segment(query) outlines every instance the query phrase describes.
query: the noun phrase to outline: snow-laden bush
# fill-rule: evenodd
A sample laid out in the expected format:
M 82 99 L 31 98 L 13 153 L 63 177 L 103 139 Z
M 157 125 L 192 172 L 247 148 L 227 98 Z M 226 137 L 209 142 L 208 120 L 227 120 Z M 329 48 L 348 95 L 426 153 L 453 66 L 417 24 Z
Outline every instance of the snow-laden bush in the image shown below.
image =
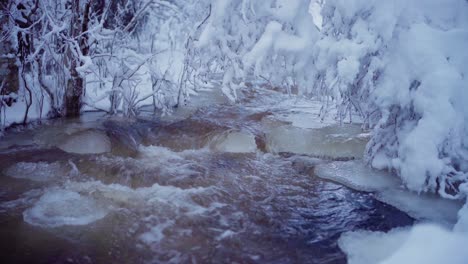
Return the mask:
M 468 84 L 466 79 L 468 68 L 465 64 L 468 59 L 468 3 L 463 0 L 398 1 L 354 1 L 327 0 L 323 10 L 324 21 L 323 37 L 317 44 L 317 68 L 326 70 L 326 80 L 334 80 L 327 85 L 345 107 L 350 103 L 361 112 L 367 123 L 374 128 L 373 137 L 367 148 L 367 157 L 373 167 L 392 169 L 398 173 L 408 188 L 417 191 L 437 191 L 445 197 L 458 192 L 458 185 L 468 180 L 468 130 L 465 125 L 468 118 Z
M 213 4 L 213 13 L 200 38 L 199 45 L 210 52 L 224 68 L 223 87 L 233 88 L 232 82 L 238 85 L 252 77 L 289 90 L 293 87 L 298 87 L 301 93 L 315 96 L 324 101 L 323 115 L 330 104 L 337 105 L 339 123 L 356 111 L 362 116 L 365 126 L 374 129 L 373 137 L 368 146 L 366 158 L 374 168 L 395 170 L 409 189 L 417 191 L 437 191 L 446 198 L 458 192 L 458 185 L 468 180 L 468 130 L 465 125 L 468 117 L 468 85 L 466 80 L 468 55 L 468 3 L 464 0 L 400 0 L 390 1 L 368 0 L 285 1 L 215 0 Z

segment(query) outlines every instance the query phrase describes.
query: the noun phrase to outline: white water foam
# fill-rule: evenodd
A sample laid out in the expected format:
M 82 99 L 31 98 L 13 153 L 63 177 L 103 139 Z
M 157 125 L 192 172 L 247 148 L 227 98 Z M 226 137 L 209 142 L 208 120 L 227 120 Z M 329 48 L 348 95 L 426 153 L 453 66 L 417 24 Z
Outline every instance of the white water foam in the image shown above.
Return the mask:
M 35 203 L 33 207 L 26 210 L 23 214 L 24 221 L 33 225 L 47 227 L 56 227 L 70 225 L 86 225 L 96 221 L 105 217 L 109 210 L 103 206 L 98 204 L 97 201 L 89 197 L 84 196 L 74 191 L 58 189 L 48 191 Z
M 26 179 L 34 181 L 48 181 L 56 177 L 65 175 L 68 173 L 66 168 L 63 167 L 60 163 L 56 162 L 52 163 L 42 162 L 33 163 L 35 162 L 18 162 L 5 170 L 5 174 L 10 177 L 15 178 L 22 179 Z

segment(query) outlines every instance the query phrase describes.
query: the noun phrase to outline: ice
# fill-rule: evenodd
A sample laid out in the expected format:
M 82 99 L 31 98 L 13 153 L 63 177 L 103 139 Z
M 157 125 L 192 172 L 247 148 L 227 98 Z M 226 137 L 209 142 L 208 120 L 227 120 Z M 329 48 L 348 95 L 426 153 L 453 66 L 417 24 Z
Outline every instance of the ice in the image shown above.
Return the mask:
M 389 204 L 406 213 L 410 216 L 418 220 L 435 222 L 446 226 L 451 227 L 457 222 L 457 213 L 463 205 L 460 201 L 445 199 L 433 194 L 418 194 L 403 188 L 400 180 L 397 176 L 385 171 L 380 171 L 369 168 L 364 164 L 362 160 L 354 160 L 356 161 L 335 162 L 320 164 L 315 167 L 315 173 L 318 177 L 334 181 L 356 190 L 371 192 L 376 192 L 375 198 L 380 201 Z
M 104 133 L 99 131 L 87 130 L 86 131 L 78 132 L 67 137 L 60 143 L 58 145 L 59 148 L 66 152 L 80 154 L 96 154 L 110 152 L 111 150 L 111 143 L 109 137 Z
M 288 152 L 298 154 L 303 154 L 321 157 L 325 157 L 335 159 L 344 159 L 362 158 L 363 156 L 367 139 L 361 136 L 360 128 L 355 126 L 347 126 L 341 127 L 335 126 L 331 126 L 318 129 L 308 129 L 298 128 L 291 126 L 281 126 L 270 130 L 266 135 L 267 141 L 267 150 L 274 153 L 283 152 Z
M 248 132 L 240 131 L 229 131 L 215 137 L 210 143 L 211 146 L 214 150 L 222 152 L 239 153 L 248 153 L 255 152 L 257 149 L 256 143 L 254 135 Z
M 48 181 L 58 176 L 63 176 L 67 174 L 67 170 L 57 162 L 52 163 L 42 162 L 33 163 L 35 162 L 18 162 L 5 170 L 5 174 L 10 177 L 15 178 L 22 179 L 26 179 L 34 181 Z
M 32 208 L 27 209 L 23 214 L 24 221 L 33 225 L 47 227 L 56 227 L 70 225 L 86 225 L 96 221 L 105 217 L 109 211 L 106 207 L 102 206 L 93 199 L 82 195 L 77 192 L 59 189 L 47 191 L 35 204 Z
M 398 188 L 399 184 L 399 180 L 394 176 L 387 172 L 374 170 L 365 165 L 362 160 L 356 160 L 352 161 L 340 162 L 341 161 L 317 165 L 315 169 L 315 174 L 321 178 L 335 181 L 348 187 L 354 189 L 361 191 L 366 191 L 370 192 L 377 191 L 382 191 L 391 188 Z
M 372 264 L 376 263 L 385 264 L 414 263 L 439 264 L 441 263 L 462 264 L 468 263 L 468 252 L 465 247 L 468 243 L 468 236 L 463 233 L 453 232 L 437 225 L 431 224 L 420 224 L 411 228 L 403 229 L 394 229 L 387 233 L 378 232 L 360 231 L 343 234 L 339 240 L 339 247 L 348 255 L 348 264 Z
M 378 193 L 375 198 L 383 202 L 391 205 L 406 213 L 413 218 L 423 221 L 428 221 L 451 227 L 457 222 L 457 213 L 463 205 L 460 201 L 445 199 L 432 194 L 418 194 L 408 190 L 387 188 L 388 189 Z

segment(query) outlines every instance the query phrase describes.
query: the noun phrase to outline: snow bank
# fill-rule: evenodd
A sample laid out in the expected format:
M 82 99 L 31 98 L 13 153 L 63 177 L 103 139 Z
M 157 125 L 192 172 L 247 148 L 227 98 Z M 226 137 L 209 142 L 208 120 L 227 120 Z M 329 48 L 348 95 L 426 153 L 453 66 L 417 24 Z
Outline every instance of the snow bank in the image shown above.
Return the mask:
M 456 233 L 436 225 L 422 224 L 406 229 L 394 229 L 387 233 L 377 232 L 360 231 L 343 234 L 340 238 L 338 243 L 340 247 L 347 255 L 349 264 L 371 264 L 378 263 L 382 264 L 417 263 L 438 264 L 443 263 L 464 264 L 468 262 L 468 251 L 465 249 L 468 242 L 468 236 L 463 233 Z
M 346 253 L 347 256 L 348 264 L 374 264 L 379 263 L 389 257 L 400 248 L 403 243 L 408 239 L 409 235 L 408 229 L 394 229 L 386 233 L 382 232 L 360 231 L 350 232 L 342 234 L 338 241 L 338 244 L 341 250 Z
M 93 199 L 82 195 L 74 191 L 55 189 L 45 193 L 32 208 L 26 210 L 23 214 L 24 220 L 28 223 L 34 225 L 46 227 L 56 227 L 68 225 L 86 225 L 103 218 L 107 215 L 108 211 L 106 208 L 100 205 Z

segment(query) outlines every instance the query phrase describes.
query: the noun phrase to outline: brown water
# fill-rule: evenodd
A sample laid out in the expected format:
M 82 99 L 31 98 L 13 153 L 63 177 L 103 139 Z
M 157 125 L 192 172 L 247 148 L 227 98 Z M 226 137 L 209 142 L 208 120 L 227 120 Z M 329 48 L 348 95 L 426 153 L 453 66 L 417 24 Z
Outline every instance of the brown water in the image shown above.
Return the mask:
M 216 100 L 211 104 L 199 104 L 168 117 L 155 119 L 126 120 L 88 114 L 80 120 L 58 120 L 37 128 L 8 134 L 0 144 L 0 260 L 4 263 L 346 263 L 346 258 L 335 243 L 342 232 L 363 229 L 386 231 L 394 227 L 411 224 L 413 220 L 405 214 L 374 199 L 372 194 L 354 191 L 340 185 L 320 179 L 314 175 L 314 165 L 333 159 L 355 159 L 363 149 L 366 141 L 357 125 L 332 126 L 304 130 L 283 118 L 289 110 L 274 103 L 274 99 L 264 95 L 244 100 L 242 104 L 228 105 Z

